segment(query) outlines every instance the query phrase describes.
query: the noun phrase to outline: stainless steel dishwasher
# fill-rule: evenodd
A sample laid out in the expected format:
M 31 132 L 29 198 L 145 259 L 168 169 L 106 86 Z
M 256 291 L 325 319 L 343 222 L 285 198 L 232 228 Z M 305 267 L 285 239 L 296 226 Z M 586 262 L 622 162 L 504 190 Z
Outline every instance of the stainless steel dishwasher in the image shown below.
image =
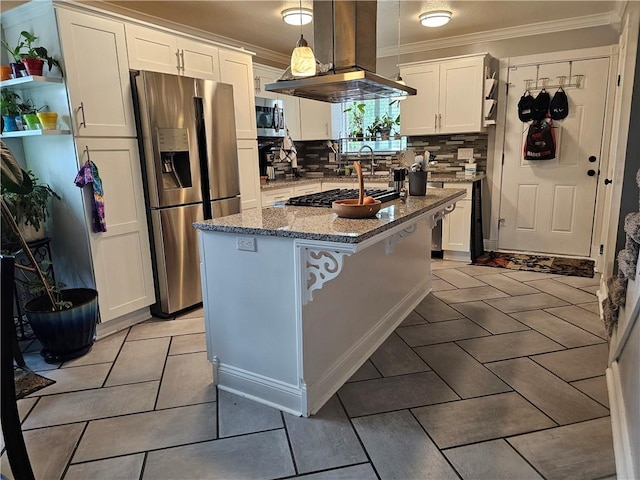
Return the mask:
M 432 231 L 431 251 L 432 257 L 441 258 L 443 257 L 442 240 L 442 219 L 439 219 L 436 224 Z M 444 182 L 435 182 L 427 181 L 427 191 L 432 188 L 444 188 Z

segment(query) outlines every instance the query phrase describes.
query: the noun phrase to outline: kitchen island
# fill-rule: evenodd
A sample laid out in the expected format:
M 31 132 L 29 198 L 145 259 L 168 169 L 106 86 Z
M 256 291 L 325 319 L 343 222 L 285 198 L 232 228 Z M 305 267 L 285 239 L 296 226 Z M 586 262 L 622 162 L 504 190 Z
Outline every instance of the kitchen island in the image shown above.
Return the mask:
M 297 415 L 308 416 L 316 412 L 355 372 L 431 290 L 430 250 L 432 229 L 438 219 L 453 210 L 456 201 L 464 197 L 465 189 L 432 189 L 425 196 L 387 202 L 374 218 L 353 220 L 340 218 L 328 208 L 281 206 L 198 222 L 202 285 L 208 358 L 213 362 L 214 381 L 220 388 Z

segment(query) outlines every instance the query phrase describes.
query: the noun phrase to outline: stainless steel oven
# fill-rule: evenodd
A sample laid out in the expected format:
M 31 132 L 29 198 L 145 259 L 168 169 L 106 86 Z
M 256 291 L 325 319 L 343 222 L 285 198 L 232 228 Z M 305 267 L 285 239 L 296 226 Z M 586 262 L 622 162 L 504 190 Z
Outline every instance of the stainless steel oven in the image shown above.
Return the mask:
M 271 99 L 256 97 L 255 100 L 256 115 L 257 137 L 284 137 L 285 131 L 285 120 L 282 100 Z

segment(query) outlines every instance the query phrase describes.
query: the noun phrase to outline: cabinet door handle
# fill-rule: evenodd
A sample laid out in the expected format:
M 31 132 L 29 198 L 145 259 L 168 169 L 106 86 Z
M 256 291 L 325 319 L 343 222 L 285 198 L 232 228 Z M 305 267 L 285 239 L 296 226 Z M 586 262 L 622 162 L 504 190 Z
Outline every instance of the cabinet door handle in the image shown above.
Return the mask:
M 437 122 L 438 116 L 436 113 L 434 116 L 434 130 L 438 129 L 437 128 Z
M 84 106 L 83 102 L 80 102 L 80 106 L 78 109 L 82 114 L 82 120 L 79 125 L 79 127 L 83 127 L 86 128 L 86 122 L 85 115 Z
M 184 50 L 180 50 L 180 54 L 179 52 L 181 62 L 180 63 L 181 66 L 180 67 L 183 73 L 184 73 L 185 69 L 184 52 Z
M 442 127 L 442 121 L 441 123 L 442 115 L 440 114 L 438 114 L 438 117 L 439 129 L 443 128 Z
M 177 48 L 175 55 L 176 55 L 177 67 L 178 72 L 180 72 L 181 68 L 180 54 L 180 50 L 178 49 Z

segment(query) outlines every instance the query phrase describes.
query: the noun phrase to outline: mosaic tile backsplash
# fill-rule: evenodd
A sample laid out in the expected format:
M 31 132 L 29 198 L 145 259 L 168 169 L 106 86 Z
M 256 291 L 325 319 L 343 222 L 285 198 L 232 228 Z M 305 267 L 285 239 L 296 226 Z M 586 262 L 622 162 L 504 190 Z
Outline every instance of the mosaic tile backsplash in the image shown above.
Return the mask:
M 488 136 L 485 132 L 477 134 L 407 137 L 407 150 L 412 150 L 417 155 L 424 155 L 425 151 L 429 151 L 431 155 L 435 155 L 435 164 L 429 166 L 429 171 L 439 173 L 458 174 L 463 175 L 466 160 L 458 158 L 458 148 L 473 148 L 473 153 L 478 173 L 486 173 Z M 331 151 L 326 141 L 307 141 L 305 142 L 294 142 L 297 150 L 298 173 L 302 176 L 309 177 L 320 177 L 344 175 L 346 166 L 350 166 L 358 158 L 356 153 L 340 153 L 336 162 L 330 162 Z M 400 165 L 405 152 L 375 153 L 375 173 L 388 172 Z M 282 178 L 293 175 L 290 163 L 279 159 L 280 141 L 271 141 L 272 147 L 265 150 L 273 156 L 271 164 L 275 167 L 277 178 Z M 365 151 L 361 159 L 364 174 L 372 174 L 370 164 L 368 151 Z M 266 143 L 258 141 L 260 145 Z

